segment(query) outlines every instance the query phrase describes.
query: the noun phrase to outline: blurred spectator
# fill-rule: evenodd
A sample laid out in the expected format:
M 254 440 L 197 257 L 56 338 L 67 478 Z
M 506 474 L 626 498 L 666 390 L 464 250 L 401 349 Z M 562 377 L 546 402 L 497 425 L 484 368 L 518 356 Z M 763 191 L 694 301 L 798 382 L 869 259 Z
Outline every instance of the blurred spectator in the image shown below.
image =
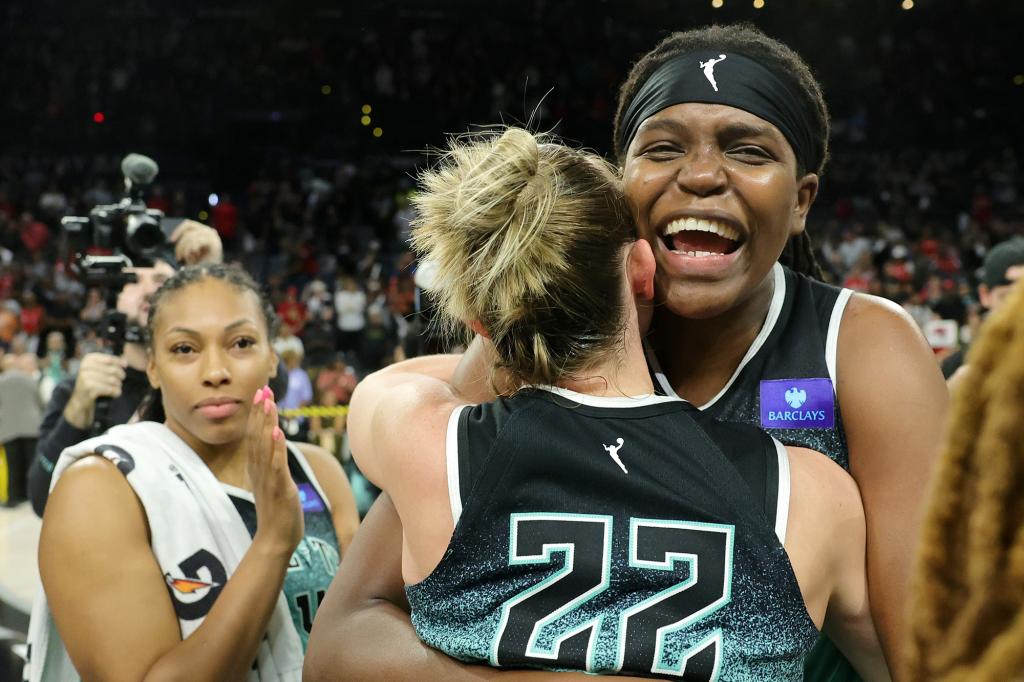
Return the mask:
M 0 443 L 4 447 L 0 457 L 0 480 L 6 480 L 6 487 L 0 490 L 0 501 L 7 506 L 13 506 L 25 500 L 28 469 L 35 449 L 42 416 L 43 404 L 37 390 L 37 382 L 33 356 L 21 356 L 6 353 L 0 360 Z
M 361 345 L 362 334 L 366 325 L 366 315 L 367 297 L 354 278 L 349 275 L 343 275 L 340 281 L 340 288 L 335 294 L 334 302 L 337 315 L 337 324 L 339 332 L 338 346 L 341 350 L 350 351 L 359 349 Z
M 1024 279 L 1024 237 L 1018 237 L 999 244 L 992 248 L 984 261 L 982 282 L 978 286 L 980 304 L 989 315 L 1001 309 L 1008 299 L 1017 281 Z M 960 349 L 945 359 L 942 364 L 943 374 L 954 386 L 962 376 L 956 377 L 962 367 L 970 343 L 964 343 Z
M 334 310 L 332 306 L 321 306 L 304 328 L 303 340 L 306 356 L 306 366 L 314 372 L 329 364 L 337 349 L 337 329 L 334 318 Z
M 385 325 L 383 312 L 378 308 L 369 309 L 367 323 L 363 336 L 359 352 L 360 370 L 364 375 L 378 370 L 392 362 L 396 346 L 396 338 L 394 332 Z
M 297 299 L 298 289 L 294 286 L 290 286 L 286 289 L 284 298 L 277 306 L 276 311 L 283 327 L 290 335 L 301 337 L 308 318 L 308 313 L 305 304 Z
M 347 405 L 356 386 L 357 380 L 354 369 L 348 365 L 345 355 L 339 352 L 335 355 L 330 364 L 319 372 L 316 382 L 317 395 L 323 400 L 326 394 L 331 394 L 336 405 Z

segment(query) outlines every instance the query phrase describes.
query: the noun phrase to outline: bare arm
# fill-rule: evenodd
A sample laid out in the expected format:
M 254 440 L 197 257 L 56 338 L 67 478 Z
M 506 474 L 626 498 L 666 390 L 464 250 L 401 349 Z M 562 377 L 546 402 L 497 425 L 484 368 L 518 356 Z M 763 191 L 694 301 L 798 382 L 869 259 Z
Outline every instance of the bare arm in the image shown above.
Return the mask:
M 109 461 L 94 456 L 70 466 L 56 486 L 45 515 L 40 542 L 40 572 L 53 616 L 74 666 L 85 680 L 158 680 L 187 678 L 198 680 L 244 680 L 248 676 L 282 586 L 290 557 L 304 530 L 297 489 L 288 472 L 283 435 L 277 427 L 277 409 L 252 409 L 247 427 L 248 473 L 253 486 L 258 529 L 250 546 L 198 629 L 183 641 L 161 569 L 150 548 L 149 531 L 144 510 L 127 481 Z
M 255 540 L 199 629 L 182 642 L 175 612 L 162 573 L 149 545 L 144 511 L 127 482 L 112 464 L 100 457 L 91 457 L 69 468 L 56 486 L 46 510 L 40 544 L 40 572 L 53 615 L 71 659 L 84 680 L 127 681 L 171 679 L 186 675 L 195 680 L 245 680 L 282 585 L 290 551 Z
M 909 316 L 898 306 L 874 297 L 855 295 L 850 301 L 840 329 L 838 352 L 838 391 L 850 454 L 850 470 L 859 487 L 865 512 L 867 537 L 867 571 L 871 610 L 887 660 L 894 664 L 899 659 L 912 559 L 918 541 L 926 489 L 938 451 L 948 404 L 948 391 L 930 348 Z
M 306 682 L 331 682 L 342 679 L 393 682 L 431 680 L 462 682 L 498 679 L 503 681 L 556 679 L 560 682 L 589 679 L 586 675 L 537 671 L 501 670 L 489 667 L 463 664 L 424 644 L 417 636 L 410 621 L 401 572 L 402 531 L 398 514 L 385 492 L 377 500 L 366 516 L 319 610 L 309 639 L 303 674 Z
M 358 511 L 350 485 L 341 466 L 335 457 L 321 447 L 305 443 L 296 443 L 306 457 L 315 474 L 320 485 L 328 499 L 331 508 L 332 520 L 343 556 L 350 545 L 359 525 Z

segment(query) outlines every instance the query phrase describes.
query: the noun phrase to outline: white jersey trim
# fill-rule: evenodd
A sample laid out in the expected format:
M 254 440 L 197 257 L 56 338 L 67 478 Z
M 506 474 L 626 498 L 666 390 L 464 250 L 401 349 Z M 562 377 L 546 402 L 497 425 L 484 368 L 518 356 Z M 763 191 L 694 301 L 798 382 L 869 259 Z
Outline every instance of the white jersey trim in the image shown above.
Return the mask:
M 837 377 L 837 350 L 839 330 L 845 309 L 854 291 L 850 289 L 843 289 L 840 293 L 834 306 L 830 319 L 826 340 L 826 364 L 834 391 L 838 392 Z
M 788 452 L 785 445 L 773 437 L 772 439 L 775 445 L 778 461 L 778 487 L 776 507 L 775 532 L 780 542 L 784 545 L 787 531 L 790 499 L 791 493 L 791 476 Z
M 640 407 L 671 402 L 682 402 L 674 393 L 665 396 L 654 394 L 649 394 L 637 396 L 598 396 L 581 393 L 560 387 L 548 385 L 532 385 L 531 387 L 550 392 L 582 405 L 612 408 L 625 408 Z
M 460 405 L 455 408 L 449 418 L 446 435 L 446 466 L 449 500 L 453 523 L 457 527 L 463 508 L 460 487 L 458 441 L 458 434 L 459 418 L 462 412 L 469 405 Z
M 777 261 L 773 267 L 774 283 L 773 297 L 763 326 L 727 383 L 712 399 L 705 404 L 698 407 L 702 411 L 712 407 L 732 386 L 741 372 L 759 351 L 773 330 L 777 322 L 785 300 L 786 292 L 786 281 L 783 266 Z

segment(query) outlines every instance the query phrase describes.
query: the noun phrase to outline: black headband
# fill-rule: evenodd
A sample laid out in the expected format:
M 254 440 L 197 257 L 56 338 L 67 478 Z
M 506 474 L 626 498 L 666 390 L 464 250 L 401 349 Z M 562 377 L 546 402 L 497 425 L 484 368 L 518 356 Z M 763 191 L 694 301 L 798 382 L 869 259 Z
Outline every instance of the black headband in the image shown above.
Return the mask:
M 790 144 L 801 168 L 808 172 L 816 172 L 823 158 L 824 148 L 822 141 L 812 132 L 816 118 L 810 102 L 770 70 L 752 59 L 733 52 L 718 52 L 709 50 L 685 53 L 668 60 L 656 69 L 633 97 L 623 116 L 623 143 L 619 153 L 623 157 L 641 124 L 653 114 L 675 104 L 694 102 L 727 105 L 746 111 L 775 125 Z

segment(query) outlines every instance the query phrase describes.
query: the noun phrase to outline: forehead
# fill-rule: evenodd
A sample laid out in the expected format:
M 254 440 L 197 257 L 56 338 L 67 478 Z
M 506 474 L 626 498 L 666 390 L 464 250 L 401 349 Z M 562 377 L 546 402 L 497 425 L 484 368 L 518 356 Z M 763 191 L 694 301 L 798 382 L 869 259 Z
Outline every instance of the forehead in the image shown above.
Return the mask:
M 687 102 L 670 106 L 660 110 L 643 121 L 638 129 L 637 137 L 654 131 L 675 130 L 691 133 L 716 133 L 731 127 L 738 129 L 746 128 L 752 131 L 762 131 L 789 146 L 785 138 L 775 125 L 745 110 L 722 104 Z
M 265 326 L 260 300 L 255 292 L 218 279 L 208 277 L 170 292 L 165 297 L 159 304 L 154 325 L 158 330 L 172 323 L 176 326 L 183 326 L 195 329 L 208 327 L 218 329 L 234 322 L 241 318 L 248 318 L 261 327 Z

